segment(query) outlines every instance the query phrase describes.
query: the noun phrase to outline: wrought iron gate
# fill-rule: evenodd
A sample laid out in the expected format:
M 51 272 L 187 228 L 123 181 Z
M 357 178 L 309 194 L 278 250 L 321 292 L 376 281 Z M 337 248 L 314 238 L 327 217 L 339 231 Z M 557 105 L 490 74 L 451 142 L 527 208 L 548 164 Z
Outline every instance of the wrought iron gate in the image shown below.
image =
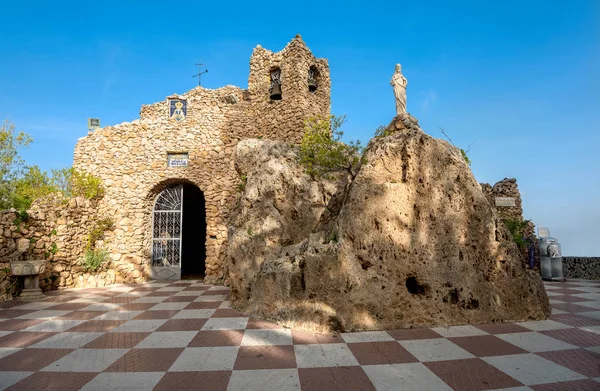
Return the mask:
M 153 215 L 152 263 L 152 271 L 153 277 L 163 279 L 179 279 L 181 275 L 180 263 L 181 265 L 182 227 L 183 195 L 183 185 L 179 185 L 174 187 L 163 190 L 157 198 L 154 206 Z

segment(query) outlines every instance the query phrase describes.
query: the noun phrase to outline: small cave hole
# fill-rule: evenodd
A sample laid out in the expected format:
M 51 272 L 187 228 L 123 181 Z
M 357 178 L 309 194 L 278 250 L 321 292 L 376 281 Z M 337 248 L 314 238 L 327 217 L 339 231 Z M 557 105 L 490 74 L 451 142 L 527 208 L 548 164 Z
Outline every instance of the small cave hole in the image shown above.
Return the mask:
M 426 286 L 419 283 L 416 277 L 412 276 L 406 279 L 406 285 L 408 292 L 414 295 L 421 295 L 425 294 L 426 288 Z

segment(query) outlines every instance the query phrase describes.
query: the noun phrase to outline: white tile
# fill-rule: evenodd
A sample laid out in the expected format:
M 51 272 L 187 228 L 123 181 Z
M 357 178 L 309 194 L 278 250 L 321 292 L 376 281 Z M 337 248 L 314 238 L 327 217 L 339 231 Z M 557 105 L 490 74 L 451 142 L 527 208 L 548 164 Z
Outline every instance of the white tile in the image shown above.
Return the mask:
M 101 372 L 125 354 L 130 349 L 77 349 L 64 357 L 44 368 L 40 371 L 55 372 Z
M 212 291 L 216 290 L 220 291 L 227 290 L 231 290 L 227 287 L 218 285 L 213 285 L 207 290 Z
M 17 306 L 15 309 L 22 310 L 43 310 L 57 305 L 61 303 L 51 302 L 32 302 L 30 303 L 29 303 Z
M 300 368 L 329 367 L 348 366 L 354 366 L 359 365 L 356 359 L 346 344 L 316 344 L 312 345 L 294 345 L 297 367 Z
M 62 332 L 30 346 L 30 348 L 44 348 L 67 349 L 77 349 L 100 337 L 106 333 L 103 332 Z
M 579 293 L 577 294 L 570 295 L 573 297 L 576 297 L 589 300 L 600 301 L 600 293 Z
M 61 316 L 73 311 L 67 310 L 42 310 L 33 312 L 17 317 L 16 319 L 49 319 L 60 316 Z
M 199 296 L 204 292 L 200 291 L 180 291 L 176 293 L 172 296 Z
M 165 300 L 169 298 L 168 296 L 143 296 L 131 302 L 134 303 L 160 303 Z
M 122 304 L 112 303 L 98 303 L 82 308 L 81 311 L 111 311 L 116 309 L 122 306 Z
M 194 300 L 194 302 L 211 301 L 223 301 L 227 299 L 229 297 L 226 295 L 210 295 L 208 296 L 200 296 Z
M 151 292 L 143 291 L 130 291 L 118 295 L 115 297 L 141 297 L 146 296 L 146 295 Z
M 563 301 L 551 299 L 549 299 L 549 303 L 552 304 L 564 304 L 565 302 Z
M 367 331 L 365 332 L 343 333 L 341 335 L 343 339 L 346 343 L 373 342 L 386 341 L 396 341 L 391 335 L 384 331 Z
M 86 320 L 47 320 L 47 321 L 28 327 L 21 331 L 25 331 L 46 332 L 62 332 L 86 322 Z
M 246 327 L 249 318 L 243 317 L 232 317 L 230 318 L 212 318 L 207 321 L 202 328 L 202 330 L 244 330 Z
M 241 344 L 243 346 L 277 345 L 293 345 L 291 330 L 287 329 L 257 329 L 255 330 L 246 330 L 243 337 Z
M 164 287 L 159 289 L 155 292 L 175 292 L 180 291 L 186 288 L 184 287 Z
M 0 348 L 0 359 L 4 357 L 8 356 L 22 349 L 20 348 L 6 348 L 2 347 L 4 348 Z
M 562 296 L 563 294 L 555 292 L 549 290 L 547 291 L 546 292 L 548 297 L 557 296 Z
M 409 340 L 401 341 L 398 342 L 421 362 L 450 360 L 461 359 L 474 358 L 475 356 L 448 340 L 441 338 L 437 338 L 435 339 Z
M 159 303 L 149 309 L 150 311 L 159 310 L 181 310 L 188 306 L 191 303 L 185 302 L 167 302 L 165 303 Z
M 587 377 L 534 354 L 520 354 L 514 355 L 488 357 L 482 357 L 483 360 L 517 380 L 526 385 L 531 385 L 558 382 L 587 379 Z
M 134 318 L 145 311 L 110 311 L 112 312 L 107 312 L 100 315 L 92 319 L 94 320 L 130 320 Z
M 141 341 L 135 348 L 174 348 L 187 347 L 190 342 L 198 332 L 196 331 L 166 331 L 164 332 L 154 332 Z
M 579 347 L 536 332 L 522 332 L 524 333 L 518 333 L 498 334 L 495 336 L 530 352 L 540 352 L 560 350 L 573 349 Z
M 182 310 L 175 314 L 171 319 L 206 319 L 211 317 L 214 313 L 216 309 L 200 309 L 196 310 Z
M 170 368 L 168 372 L 195 371 L 232 370 L 237 357 L 239 347 L 235 346 L 228 346 L 224 347 L 191 347 L 184 350 Z
M 453 391 L 450 387 L 425 366 L 421 363 L 408 363 L 404 364 L 368 365 L 361 366 L 375 387 L 379 391 L 396 391 L 400 390 L 415 391 Z
M 279 369 L 275 370 L 254 370 L 234 371 L 231 376 L 227 390 L 229 391 L 246 390 L 277 391 L 296 391 L 300 391 L 300 384 L 297 369 Z
M 231 308 L 230 302 L 227 300 L 223 301 L 219 306 L 219 308 Z
M 35 372 L 18 372 L 0 371 L 0 390 L 7 388 L 25 378 L 33 374 Z
M 168 320 L 166 319 L 152 319 L 150 320 L 130 320 L 113 329 L 109 332 L 154 332 Z
M 432 328 L 432 330 L 446 338 L 455 337 L 462 337 L 475 336 L 488 335 L 488 333 L 480 329 L 470 325 L 461 325 L 463 326 L 441 327 Z
M 107 298 L 95 298 L 82 297 L 72 300 L 70 300 L 69 303 L 87 303 L 91 305 L 92 304 L 96 303 L 101 300 L 105 299 Z
M 520 322 L 516 324 L 524 327 L 531 330 L 536 331 L 545 331 L 563 329 L 572 328 L 572 326 L 551 320 L 545 320 L 541 321 L 534 321 Z
M 576 302 L 575 304 L 579 305 L 593 309 L 600 309 L 600 301 L 587 301 L 585 302 Z
M 595 319 L 600 319 L 600 311 L 591 311 L 587 312 L 577 312 L 576 315 L 579 315 L 589 317 Z M 577 304 L 579 304 L 578 302 Z
M 189 286 L 192 287 L 202 287 L 211 286 L 206 284 L 205 284 L 201 282 L 197 282 L 199 283 L 194 283 Z
M 600 355 L 600 347 L 589 347 L 591 348 L 587 348 L 585 349 L 593 353 Z
M 171 284 L 169 283 L 164 283 L 151 281 L 149 282 L 140 286 L 156 288 L 157 287 L 165 287 Z
M 600 326 L 588 326 L 584 327 L 580 327 L 580 329 L 586 331 L 591 332 L 596 334 L 600 334 Z
M 113 292 L 128 292 L 134 289 L 134 287 L 128 286 L 112 286 L 106 291 Z
M 102 372 L 81 388 L 82 391 L 104 391 L 109 390 L 146 391 L 151 391 L 164 375 L 164 372 L 129 372 L 125 373 L 113 372 Z
M 575 287 L 570 288 L 576 290 L 583 292 L 590 293 L 600 293 L 600 287 L 596 286 L 577 286 Z
M 15 331 L 4 330 L 6 331 L 0 331 L 0 337 L 2 337 L 13 333 Z

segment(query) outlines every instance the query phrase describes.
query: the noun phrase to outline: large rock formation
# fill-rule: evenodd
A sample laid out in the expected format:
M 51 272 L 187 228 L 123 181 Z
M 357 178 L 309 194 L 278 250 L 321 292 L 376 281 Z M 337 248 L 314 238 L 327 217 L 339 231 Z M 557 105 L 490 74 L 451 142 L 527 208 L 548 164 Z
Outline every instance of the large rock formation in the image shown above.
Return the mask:
M 231 302 L 238 309 L 290 326 L 315 331 L 392 329 L 408 327 L 538 319 L 545 319 L 549 313 L 549 303 L 540 277 L 527 270 L 509 233 L 496 215 L 459 151 L 448 143 L 424 134 L 410 116 L 396 118 L 388 129 L 396 131 L 392 135 L 371 140 L 365 155 L 367 160 L 353 180 L 343 175 L 326 180 L 313 180 L 296 162 L 296 151 L 282 142 L 246 140 L 239 143 L 236 150 L 236 170 L 247 181 L 232 218 L 229 230 L 229 276 L 232 289 Z

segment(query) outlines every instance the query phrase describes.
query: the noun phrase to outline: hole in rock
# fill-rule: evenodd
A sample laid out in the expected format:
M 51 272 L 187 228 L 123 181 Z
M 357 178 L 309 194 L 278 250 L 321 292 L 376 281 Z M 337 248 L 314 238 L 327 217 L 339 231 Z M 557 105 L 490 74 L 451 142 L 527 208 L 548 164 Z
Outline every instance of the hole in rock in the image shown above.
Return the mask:
M 412 276 L 406 279 L 406 285 L 408 292 L 412 294 L 421 295 L 425 294 L 426 289 L 425 285 L 419 283 L 416 277 Z

